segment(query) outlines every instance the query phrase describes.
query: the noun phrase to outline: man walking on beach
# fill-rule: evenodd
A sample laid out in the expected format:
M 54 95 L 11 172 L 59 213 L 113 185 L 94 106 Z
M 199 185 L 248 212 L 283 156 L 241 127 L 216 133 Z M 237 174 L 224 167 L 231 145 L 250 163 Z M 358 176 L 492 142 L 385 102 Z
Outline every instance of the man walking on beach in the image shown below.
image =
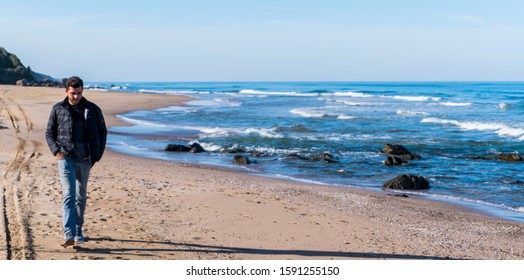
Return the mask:
M 82 95 L 83 91 L 83 82 L 79 77 L 73 76 L 66 81 L 66 98 L 52 107 L 45 134 L 47 143 L 52 153 L 58 159 L 58 169 L 63 192 L 62 215 L 65 243 L 61 244 L 65 247 L 73 245 L 77 242 L 85 242 L 82 230 L 86 205 L 88 177 L 92 166 L 101 159 L 106 145 L 107 130 L 101 109 L 95 104 L 86 100 Z

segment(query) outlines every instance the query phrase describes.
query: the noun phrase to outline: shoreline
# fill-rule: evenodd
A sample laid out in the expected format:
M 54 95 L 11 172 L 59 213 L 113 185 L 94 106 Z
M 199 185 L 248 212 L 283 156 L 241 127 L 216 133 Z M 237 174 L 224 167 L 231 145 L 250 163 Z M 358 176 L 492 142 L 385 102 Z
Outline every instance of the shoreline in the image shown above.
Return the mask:
M 0 130 L 0 140 L 6 144 L 0 150 L 2 157 L 0 164 L 5 175 L 2 194 L 6 199 L 8 229 L 0 233 L 0 240 L 5 240 L 5 232 L 16 232 L 9 242 L 0 243 L 6 259 L 479 259 L 524 259 L 524 225 L 474 212 L 446 203 L 411 197 L 402 198 L 368 190 L 345 189 L 288 182 L 281 179 L 261 177 L 216 167 L 170 162 L 131 156 L 108 150 L 100 162 L 93 169 L 88 189 L 88 206 L 86 212 L 86 234 L 89 241 L 73 250 L 65 250 L 59 246 L 61 239 L 60 199 L 59 182 L 43 134 L 51 106 L 64 98 L 63 89 L 43 88 L 24 88 L 0 85 L 0 125 L 9 128 Z M 108 127 L 125 124 L 115 116 L 126 111 L 164 107 L 190 98 L 182 96 L 86 91 L 85 98 L 98 104 L 103 110 Z
M 195 168 L 205 169 L 207 168 L 219 170 L 226 172 L 238 173 L 250 176 L 287 182 L 302 185 L 324 188 L 333 188 L 343 190 L 354 190 L 379 194 L 384 194 L 390 196 L 398 196 L 405 195 L 410 198 L 447 204 L 451 206 L 492 218 L 524 224 L 524 221 L 520 221 L 518 217 L 508 216 L 512 213 L 520 213 L 515 210 L 510 209 L 506 209 L 498 205 L 492 205 L 460 197 L 451 197 L 447 195 L 418 193 L 415 191 L 387 190 L 377 187 L 368 187 L 353 185 L 346 185 L 346 186 L 316 182 L 292 178 L 284 178 L 274 174 L 264 173 L 245 169 L 241 166 L 237 168 L 227 166 L 202 163 L 191 163 L 172 161 L 170 160 L 131 154 L 118 151 L 108 148 L 112 153 L 133 157 L 145 159 L 162 161 L 168 163 L 180 164 L 193 166 Z

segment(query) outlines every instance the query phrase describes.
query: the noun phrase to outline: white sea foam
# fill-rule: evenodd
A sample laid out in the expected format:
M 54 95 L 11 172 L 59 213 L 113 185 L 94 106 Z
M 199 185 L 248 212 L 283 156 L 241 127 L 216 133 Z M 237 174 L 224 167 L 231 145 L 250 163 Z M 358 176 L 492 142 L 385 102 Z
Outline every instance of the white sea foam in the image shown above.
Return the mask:
M 234 135 L 242 135 L 257 134 L 263 137 L 274 138 L 281 138 L 285 137 L 282 134 L 276 133 L 274 128 L 232 128 L 210 127 L 189 126 L 185 127 L 181 127 L 181 128 L 201 131 L 207 137 L 224 137 Z
M 298 148 L 294 148 L 284 149 L 269 147 L 263 147 L 255 146 L 253 147 L 246 147 L 246 150 L 249 151 L 255 151 L 268 154 L 275 154 L 280 155 L 284 154 L 284 155 L 288 154 L 297 153 L 301 152 L 302 150 Z
M 209 137 L 224 137 L 232 134 L 231 129 L 216 127 L 206 127 L 192 126 L 188 126 L 184 128 L 190 129 L 194 129 L 199 131 Z
M 223 148 L 221 146 L 213 143 L 199 142 L 200 145 L 207 151 L 214 152 L 219 151 Z
M 357 151 L 344 151 L 340 153 L 342 157 L 347 157 L 356 158 L 367 159 L 372 160 L 378 158 L 382 159 L 384 157 L 380 154 L 375 152 Z
M 191 91 L 185 90 L 155 90 L 145 89 L 141 89 L 137 91 L 143 93 L 167 94 L 176 94 L 180 95 L 189 94 L 195 94 L 202 93 L 200 94 L 210 93 L 208 92 Z
M 84 88 L 86 90 L 100 91 L 107 92 L 108 90 L 108 88 L 104 86 L 94 85 L 85 85 Z
M 226 104 L 232 107 L 240 107 L 242 104 L 242 102 L 236 101 L 226 98 L 218 98 L 214 100 L 219 103 Z
M 330 95 L 347 97 L 362 98 L 377 98 L 394 99 L 408 101 L 438 101 L 442 99 L 440 97 L 422 96 L 412 96 L 396 95 L 392 96 L 384 95 L 379 95 L 367 94 L 359 92 L 353 92 L 349 91 L 351 92 L 336 92 L 332 94 L 321 94 L 324 95 Z
M 108 92 L 109 90 L 105 88 L 87 88 L 87 87 L 84 89 L 94 91 Z
M 238 107 L 242 105 L 242 102 L 231 100 L 233 99 L 225 98 L 217 98 L 213 99 L 201 99 L 193 100 L 185 102 L 183 103 L 192 106 L 216 107 L 226 107 L 224 106 L 233 107 Z
M 290 109 L 292 110 L 288 111 L 293 114 L 299 115 L 308 118 L 334 118 L 345 119 L 356 118 L 354 117 L 343 114 L 337 113 L 337 110 L 339 110 L 342 108 L 338 106 L 326 106 L 324 107 L 301 108 Z
M 290 96 L 318 96 L 318 94 L 316 93 L 311 93 L 291 92 L 279 92 L 263 91 L 248 89 L 244 89 L 239 92 L 240 94 L 259 95 L 265 96 L 267 95 L 271 95 Z
M 311 180 L 300 178 L 296 178 L 291 176 L 280 174 L 274 174 L 275 177 L 280 178 L 287 180 L 298 182 L 309 184 L 323 185 L 326 183 L 319 181 Z
M 366 94 L 359 92 L 354 92 L 348 91 L 350 92 L 337 92 L 330 94 L 326 93 L 321 95 L 329 95 L 340 96 L 349 97 L 366 98 L 375 97 L 375 95 Z
M 507 103 L 503 103 L 505 102 L 501 103 L 497 106 L 501 109 L 504 110 L 508 108 L 509 107 L 511 106 Z
M 396 114 L 400 115 L 413 116 L 426 116 L 430 115 L 429 113 L 425 112 L 418 112 L 406 110 L 398 110 L 397 109 Z
M 441 102 L 440 104 L 445 105 L 443 106 L 457 107 L 461 107 L 470 106 L 473 104 L 469 102 Z
M 284 135 L 277 133 L 276 133 L 274 128 L 249 128 L 245 129 L 240 129 L 239 128 L 238 133 L 245 134 L 258 134 L 261 136 L 271 138 L 282 138 L 285 136 Z
M 313 108 L 298 108 L 290 110 L 290 113 L 302 116 L 308 118 L 321 118 L 326 116 L 327 115 L 323 112 L 319 112 L 317 109 Z
M 155 128 L 160 129 L 185 129 L 189 130 L 198 131 L 205 134 L 210 137 L 222 137 L 232 135 L 244 134 L 257 133 L 263 136 L 268 137 L 279 138 L 284 137 L 277 133 L 273 133 L 273 129 L 251 129 L 223 128 L 217 127 L 213 128 L 211 127 L 189 126 L 184 126 L 164 124 L 148 121 L 140 120 L 122 116 L 118 115 L 116 116 L 126 122 L 135 125 L 148 127 L 151 129 Z
M 138 125 L 153 127 L 160 127 L 164 128 L 173 127 L 173 126 L 157 123 L 149 121 L 140 120 L 132 118 L 121 116 L 122 115 L 117 115 L 117 117 L 121 119 L 123 121 L 131 124 Z
M 393 96 L 382 96 L 386 98 L 391 98 L 400 100 L 411 101 L 438 101 L 442 98 L 437 97 L 423 96 L 406 96 L 397 95 Z
M 277 133 L 276 134 L 274 129 L 258 128 L 246 128 L 248 129 L 240 130 L 239 131 L 240 133 L 245 134 L 258 134 L 261 136 L 271 138 L 281 138 L 285 137 L 281 134 Z
M 353 119 L 358 118 L 354 116 L 350 116 L 343 114 L 340 115 L 336 118 L 341 119 Z
M 355 135 L 351 134 L 329 133 L 324 134 L 314 135 L 304 135 L 298 136 L 295 138 L 300 139 L 314 141 L 328 141 L 337 142 L 344 141 L 365 140 L 389 139 L 393 138 L 390 136 L 379 136 L 368 134 L 357 134 Z M 294 137 L 293 135 L 289 137 Z
M 174 112 L 193 113 L 199 111 L 193 107 L 175 106 L 169 106 L 171 107 L 161 108 L 155 109 L 155 111 L 159 112 L 162 114 L 170 114 Z
M 338 103 L 350 106 L 378 106 L 383 105 L 383 103 L 371 102 L 358 102 L 346 100 L 334 100 L 335 103 Z
M 196 99 L 198 100 L 193 100 L 185 102 L 183 103 L 191 106 L 195 106 L 214 107 L 218 107 L 223 105 L 224 103 L 219 101 L 216 99 L 212 100 L 204 99 Z
M 394 99 L 408 101 L 438 101 L 442 99 L 440 97 L 422 96 L 409 96 L 397 95 L 393 96 L 368 94 L 360 92 L 347 91 L 345 92 L 321 93 L 320 94 L 316 93 L 292 92 L 294 91 L 286 92 L 280 92 L 264 91 L 248 89 L 244 89 L 239 92 L 240 94 L 245 95 L 267 96 L 271 95 L 292 96 L 335 96 L 340 97 L 363 98 L 377 98 Z M 348 103 L 349 106 L 353 104 Z
M 425 123 L 430 123 L 449 124 L 454 125 L 464 130 L 490 131 L 494 131 L 496 133 L 500 136 L 505 137 L 516 137 L 520 140 L 524 140 L 524 128 L 519 128 L 511 127 L 504 124 L 496 123 L 470 122 L 462 122 L 455 120 L 451 120 L 436 118 L 425 118 L 420 122 Z
M 120 141 L 119 144 L 121 147 L 132 150 L 141 151 L 145 151 L 149 150 L 148 148 L 140 147 L 135 145 L 131 145 L 123 141 Z

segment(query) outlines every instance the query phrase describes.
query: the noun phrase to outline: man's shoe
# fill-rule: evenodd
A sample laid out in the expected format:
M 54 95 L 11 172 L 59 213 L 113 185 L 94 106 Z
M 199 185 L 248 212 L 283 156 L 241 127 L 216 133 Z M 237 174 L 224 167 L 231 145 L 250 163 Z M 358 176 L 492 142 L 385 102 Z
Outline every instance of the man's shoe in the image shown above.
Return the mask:
M 67 247 L 72 246 L 75 244 L 75 240 L 72 238 L 70 238 L 66 240 L 65 241 L 62 245 L 63 247 Z
M 81 236 L 76 236 L 74 239 L 75 242 L 80 243 L 84 243 L 85 241 L 84 237 L 80 235 Z

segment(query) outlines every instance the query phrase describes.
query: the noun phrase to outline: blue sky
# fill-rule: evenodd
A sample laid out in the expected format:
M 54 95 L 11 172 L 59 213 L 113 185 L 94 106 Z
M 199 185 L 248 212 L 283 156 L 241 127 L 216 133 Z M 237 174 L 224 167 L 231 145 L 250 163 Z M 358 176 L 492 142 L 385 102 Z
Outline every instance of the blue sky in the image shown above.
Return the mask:
M 0 0 L 0 45 L 19 56 L 25 65 L 31 66 L 33 70 L 57 77 L 79 75 L 88 81 L 405 81 L 524 80 L 524 1 L 378 1 L 336 1 L 332 0 L 316 1 L 248 1 L 223 0 L 219 1 L 168 1 L 152 0 L 104 1 L 100 0 L 80 1 L 52 0 L 48 1 Z

